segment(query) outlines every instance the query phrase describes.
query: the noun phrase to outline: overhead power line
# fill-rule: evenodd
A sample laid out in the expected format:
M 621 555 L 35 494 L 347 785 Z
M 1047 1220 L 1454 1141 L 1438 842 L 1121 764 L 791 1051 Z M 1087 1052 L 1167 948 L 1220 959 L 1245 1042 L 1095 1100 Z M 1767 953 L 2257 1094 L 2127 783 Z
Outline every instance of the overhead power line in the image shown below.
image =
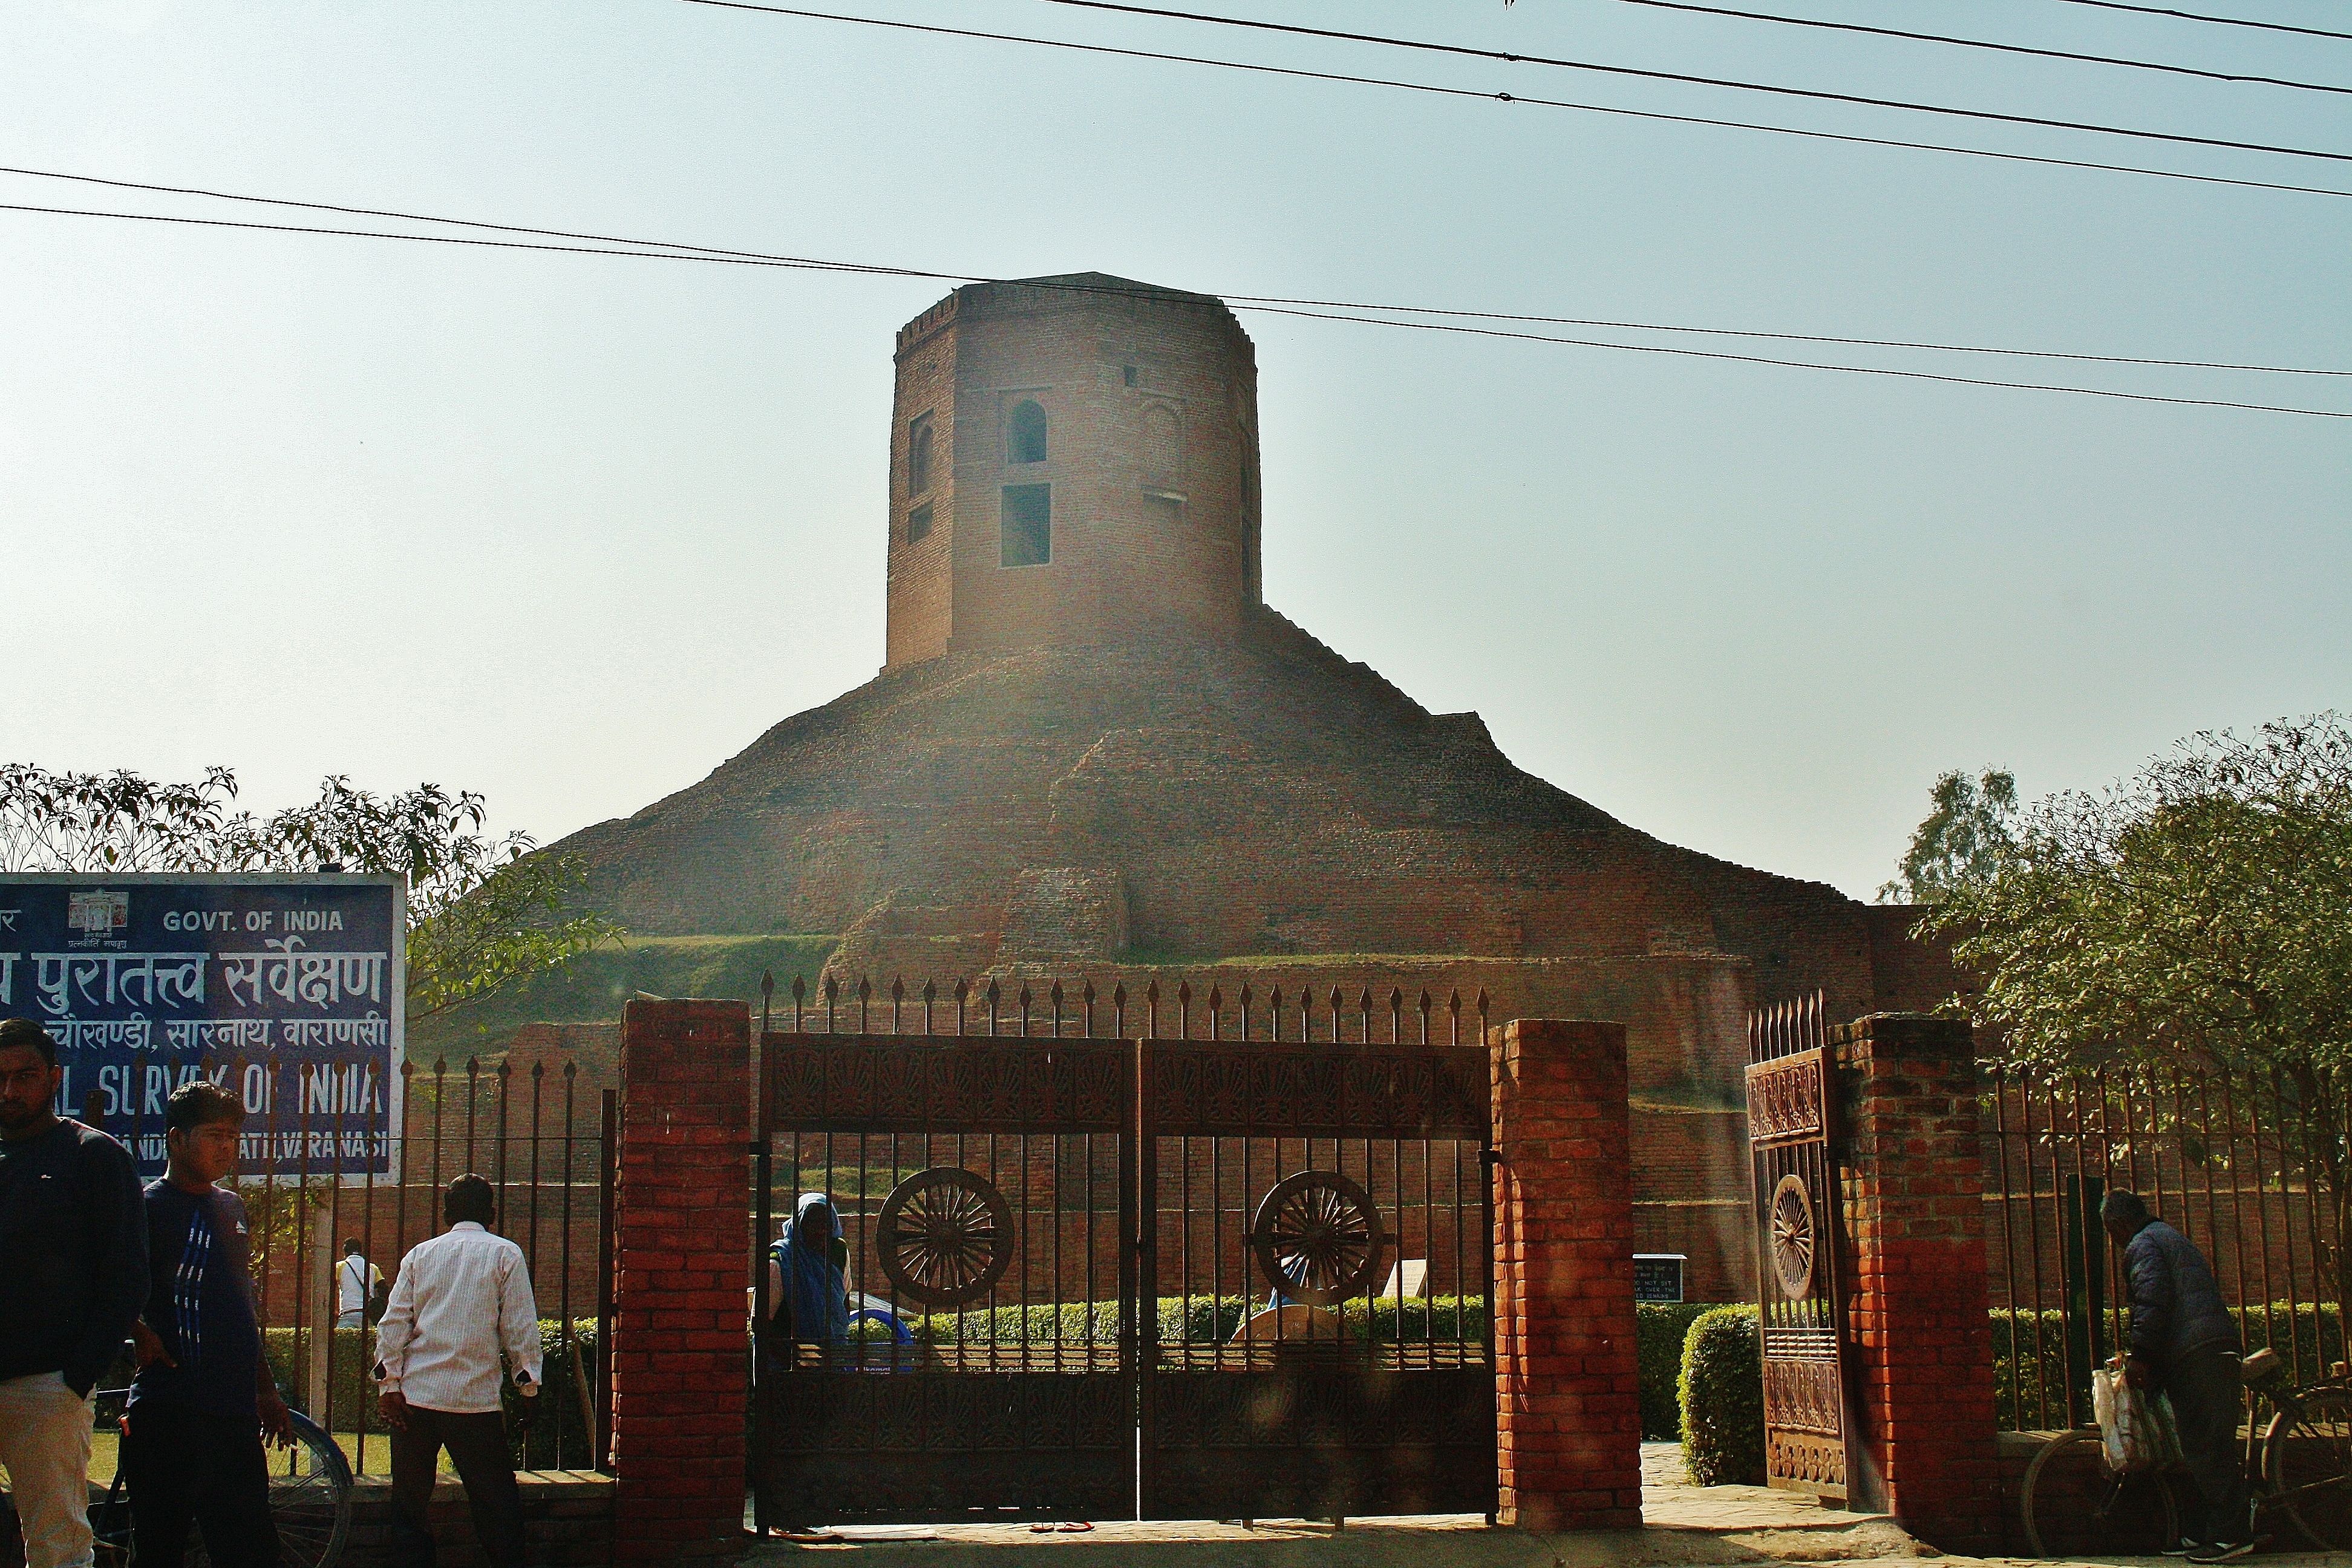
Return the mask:
M 2352 378 L 2352 370 L 2087 353 L 1693 325 L 1307 297 L 1218 294 L 1228 304 L 1369 312 L 1536 325 L 1552 325 L 2053 360 L 2064 362 Z M 798 267 L 960 283 L 985 280 L 968 274 L 725 247 L 688 242 L 531 226 L 106 177 L 0 164 L 0 174 L 48 179 L 110 188 L 436 225 L 612 246 L 676 250 Z M 1055 283 L 1031 286 L 1112 293 L 1097 285 Z
M 2231 83 L 2257 84 L 2327 93 L 2352 95 L 2352 87 L 2302 81 L 2259 74 L 2229 72 L 2181 65 L 1814 18 L 1799 17 L 1691 3 L 1687 0 L 1619 0 L 1619 4 L 1822 30 L 1867 35 L 2074 62 L 2155 71 Z
M 2231 409 L 2352 421 L 2352 412 L 2197 397 L 1811 361 L 1657 343 L 1625 343 L 1467 325 L 1453 321 L 1418 321 L 1282 306 L 1240 303 L 1233 308 L 1248 312 L 1603 350 L 1972 386 L 2041 392 L 2147 404 Z M 640 245 L 558 244 L 547 241 L 398 232 L 1 203 L 0 211 L 72 216 L 231 230 L 275 232 L 509 250 L 556 252 L 718 265 L 1062 288 L 1075 292 L 1127 295 L 1134 290 L 1084 284 L 1045 284 L 816 258 L 764 257 L 678 248 L 650 248 Z
M 2262 20 L 2202 14 L 2168 7 L 2127 3 L 2124 0 L 2061 0 L 2065 3 L 2097 8 L 2161 16 L 2175 19 L 2338 39 L 2352 40 L 2352 33 Z
M 1519 63 L 1874 108 L 2231 150 L 2352 163 L 2352 153 L 2240 141 L 1949 106 L 1566 58 L 1486 49 L 1467 46 L 1128 4 L 1120 0 L 1045 0 L 1057 5 L 1192 22 L 1510 63 Z M 688 0 L 691 4 L 729 5 L 736 0 Z M 740 5 L 744 9 L 782 10 L 766 5 Z
M 2019 163 L 2126 174 L 2190 183 L 2352 199 L 2352 190 L 2210 174 L 2054 155 L 2014 153 L 1900 138 L 1821 131 L 1719 117 L 1685 114 L 1444 86 L 1423 82 L 1015 35 L 754 4 L 747 0 L 687 0 L 690 4 L 924 34 L 1025 45 L 1112 57 L 1201 66 L 1281 78 L 1366 86 L 1503 104 L 1551 108 L 1656 122 L 1743 130 L 1838 143 L 1936 152 Z

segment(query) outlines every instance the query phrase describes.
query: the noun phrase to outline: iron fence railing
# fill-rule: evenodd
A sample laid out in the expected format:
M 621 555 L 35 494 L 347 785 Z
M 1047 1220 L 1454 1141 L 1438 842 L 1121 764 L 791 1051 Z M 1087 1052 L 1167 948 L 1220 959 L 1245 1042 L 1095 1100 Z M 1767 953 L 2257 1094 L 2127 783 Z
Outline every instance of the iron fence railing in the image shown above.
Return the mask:
M 1187 979 L 1167 987 L 1155 978 L 1135 992 L 1119 981 L 1102 992 L 1092 979 L 930 979 L 911 990 L 900 975 L 879 986 L 867 975 L 851 983 L 828 974 L 814 985 L 796 976 L 789 988 L 790 1032 L 1043 1037 L 1188 1039 L 1380 1043 L 1402 1044 L 1478 1044 L 1491 1037 L 1491 997 L 1483 987 L 1466 1000 L 1456 986 L 1441 1001 L 1423 986 L 1410 996 L 1398 982 L 1379 992 L 1369 981 L 1261 989 L 1246 981 L 1229 993 L 1219 981 L 1200 991 Z M 762 976 L 762 1032 L 782 1026 L 787 1012 L 772 976 Z
M 2053 1429 L 2087 1421 L 2089 1373 L 2126 1342 L 2129 1297 L 2120 1254 L 2102 1230 L 2098 1209 L 2109 1191 L 2132 1190 L 2205 1252 L 2250 1349 L 2274 1344 L 2300 1382 L 2333 1375 L 2343 1361 L 2340 1227 L 2328 1172 L 2346 1148 L 2347 1128 L 2285 1079 L 2122 1069 L 2062 1077 L 1997 1068 L 1987 1082 L 1983 1124 L 1999 1416 L 2011 1430 Z
M 524 1248 L 542 1326 L 544 1394 L 523 1458 L 536 1468 L 592 1468 L 601 1464 L 610 1416 L 604 1366 L 610 1319 L 611 1155 L 617 1111 L 614 1089 L 582 1084 L 578 1063 L 466 1062 L 455 1070 L 441 1058 L 426 1068 L 404 1061 L 397 1084 L 402 1113 L 391 1161 L 345 1157 L 370 1135 L 359 1124 L 366 1107 L 288 1091 L 268 1093 L 245 1131 L 256 1148 L 298 1153 L 260 1161 L 261 1173 L 236 1183 L 247 1211 L 254 1284 L 268 1358 L 289 1399 L 333 1434 L 358 1474 L 388 1470 L 390 1456 L 367 1371 L 373 1356 L 373 1308 L 362 1308 L 355 1324 L 342 1310 L 337 1272 L 351 1241 L 389 1285 L 408 1248 L 444 1229 L 440 1194 L 447 1182 L 469 1171 L 488 1179 L 498 1196 L 498 1230 Z M 103 1118 L 95 1093 L 82 1110 L 83 1120 L 160 1157 L 161 1117 L 133 1100 L 131 1115 Z M 318 1070 L 263 1062 L 259 1071 L 290 1074 Z M 385 1166 L 336 1176 L 338 1165 Z

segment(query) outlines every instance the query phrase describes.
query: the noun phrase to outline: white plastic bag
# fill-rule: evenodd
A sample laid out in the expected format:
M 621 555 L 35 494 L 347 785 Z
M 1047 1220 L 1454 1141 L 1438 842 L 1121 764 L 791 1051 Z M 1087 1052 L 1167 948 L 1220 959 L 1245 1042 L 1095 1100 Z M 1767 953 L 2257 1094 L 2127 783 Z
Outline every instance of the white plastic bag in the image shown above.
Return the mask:
M 2130 1386 L 2122 1367 L 2101 1367 L 2091 1373 L 2094 1414 L 2100 1428 L 2106 1463 L 2113 1471 L 2125 1474 L 2170 1464 L 2174 1449 L 2168 1406 L 2160 1395 L 2151 1395 Z

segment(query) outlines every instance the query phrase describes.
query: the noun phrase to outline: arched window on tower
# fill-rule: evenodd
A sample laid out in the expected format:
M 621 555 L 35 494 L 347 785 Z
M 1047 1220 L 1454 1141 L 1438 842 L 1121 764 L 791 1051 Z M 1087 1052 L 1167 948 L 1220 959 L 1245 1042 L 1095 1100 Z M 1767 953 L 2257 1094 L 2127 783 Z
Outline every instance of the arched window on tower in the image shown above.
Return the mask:
M 1035 401 L 1024 399 L 1013 408 L 1007 422 L 1007 462 L 1014 465 L 1043 463 L 1047 458 L 1047 422 L 1045 413 Z
M 1142 418 L 1143 484 L 1147 491 L 1181 491 L 1181 434 L 1177 413 L 1166 405 L 1156 404 L 1146 407 Z
M 908 465 L 908 494 L 918 497 L 930 489 L 934 442 L 932 416 L 926 412 L 910 422 Z

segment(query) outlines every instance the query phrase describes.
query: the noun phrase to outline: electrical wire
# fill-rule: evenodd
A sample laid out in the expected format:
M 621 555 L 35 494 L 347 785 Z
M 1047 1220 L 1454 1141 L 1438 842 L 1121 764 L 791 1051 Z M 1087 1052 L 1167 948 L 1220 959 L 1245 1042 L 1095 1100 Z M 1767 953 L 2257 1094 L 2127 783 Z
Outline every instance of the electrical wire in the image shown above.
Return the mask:
M 2352 377 L 2352 370 L 2126 355 L 1728 328 L 1306 297 L 1217 294 L 1225 302 L 1540 325 L 1554 325 L 2054 360 L 2066 362 L 2227 371 L 2319 377 Z M 0 174 L 47 179 L 135 191 L 445 226 L 622 247 L 682 251 L 814 268 L 961 283 L 985 280 L 975 275 L 709 246 L 697 243 L 460 218 L 417 212 L 318 202 L 0 164 Z M 1130 293 L 1093 284 L 1030 284 L 1094 293 Z
M 2013 153 L 1899 138 L 1811 130 L 1781 125 L 1442 86 L 1429 83 L 960 28 L 754 4 L 747 0 L 685 0 L 690 4 L 933 35 L 1013 43 L 1114 57 L 1195 65 L 1283 78 L 1377 87 L 1433 95 L 1559 109 L 1650 121 L 1743 130 L 1840 143 L 1944 153 L 2011 163 L 2126 174 L 2191 183 L 2351 199 L 2352 190 L 2210 174 L 2053 155 Z
M 2201 68 L 1879 26 L 1736 9 L 1694 3 L 1690 0 L 1618 0 L 1618 3 L 1664 10 L 1938 44 L 2006 53 L 2168 73 L 2223 82 L 2266 85 L 2307 91 L 2352 95 L 2352 87 L 2303 81 L 2256 74 L 2226 72 Z
M 2062 3 L 2204 23 L 2338 39 L 2352 40 L 2351 33 L 2261 20 L 2208 15 L 2167 7 L 2126 3 L 2123 0 L 2061 0 Z
M 1056 5 L 1168 19 L 1511 63 L 1520 63 L 1867 107 L 2239 151 L 2352 163 L 2352 153 L 2301 148 L 1948 106 L 1565 58 L 1495 50 L 1465 46 L 1129 4 L 1119 0 L 1045 0 Z M 760 10 L 783 10 L 776 6 L 739 5 L 737 0 L 688 0 L 688 3 Z M 788 12 L 793 15 L 814 16 L 821 13 Z
M 1241 304 L 1235 309 L 1255 313 L 1614 351 L 1971 386 L 2042 392 L 2148 404 L 2221 408 L 2352 421 L 2352 412 L 2219 399 L 2139 393 L 2067 384 L 2019 382 L 1933 372 L 1837 363 L 1661 344 L 1612 342 L 1437 321 L 1412 321 L 1260 304 Z M 0 211 L 110 219 L 230 230 L 278 232 L 511 250 L 550 252 L 850 274 L 944 279 L 947 275 L 864 264 L 725 255 L 701 251 L 578 245 L 282 224 L 0 203 Z M 992 279 L 971 277 L 965 281 L 1038 286 L 1026 279 Z M 1127 293 L 1131 291 L 1077 285 L 1081 292 Z

